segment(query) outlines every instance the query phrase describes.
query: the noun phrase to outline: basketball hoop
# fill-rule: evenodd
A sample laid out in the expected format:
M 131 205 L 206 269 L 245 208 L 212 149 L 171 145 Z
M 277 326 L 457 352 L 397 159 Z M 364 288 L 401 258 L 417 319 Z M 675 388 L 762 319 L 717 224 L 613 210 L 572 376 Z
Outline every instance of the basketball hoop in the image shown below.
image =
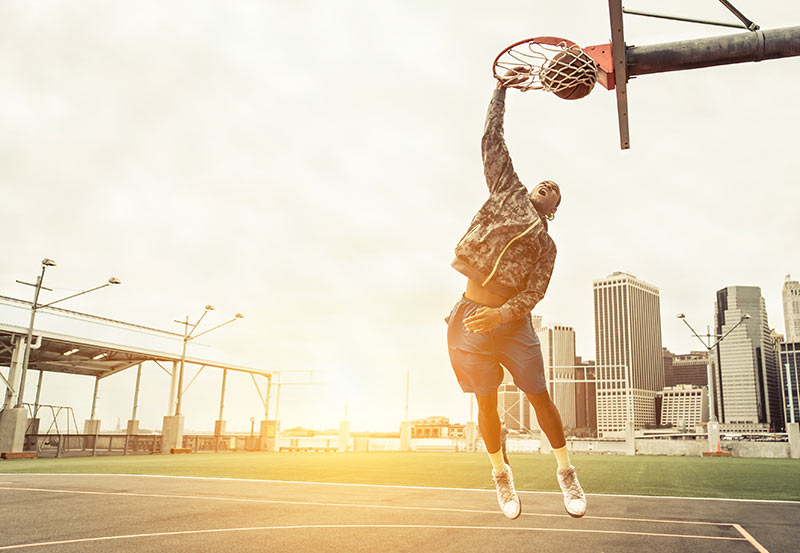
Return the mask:
M 523 91 L 534 90 L 544 90 L 555 94 L 564 99 L 575 99 L 583 97 L 589 93 L 597 80 L 598 70 L 596 63 L 585 51 L 572 41 L 557 37 L 542 36 L 517 42 L 504 49 L 495 59 L 493 65 L 493 76 L 507 87 Z

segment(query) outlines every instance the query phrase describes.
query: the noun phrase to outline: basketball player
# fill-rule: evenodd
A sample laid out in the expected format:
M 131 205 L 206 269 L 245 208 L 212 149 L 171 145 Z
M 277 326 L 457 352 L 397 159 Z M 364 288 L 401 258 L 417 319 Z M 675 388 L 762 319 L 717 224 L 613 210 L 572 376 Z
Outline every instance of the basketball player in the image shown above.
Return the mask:
M 560 415 L 547 391 L 540 345 L 531 323 L 530 312 L 544 296 L 554 266 L 556 247 L 547 230 L 562 199 L 558 184 L 548 180 L 542 181 L 529 193 L 515 173 L 504 139 L 503 121 L 506 85 L 514 84 L 515 77 L 507 77 L 498 83 L 489 106 L 482 144 L 484 172 L 490 195 L 455 248 L 456 256 L 452 266 L 467 277 L 466 291 L 448 317 L 448 347 L 451 362 L 462 391 L 476 395 L 479 410 L 478 423 L 493 468 L 492 474 L 501 511 L 512 520 L 521 514 L 521 503 L 514 486 L 512 471 L 501 448 L 501 425 L 497 410 L 497 389 L 503 378 L 503 366 L 510 372 L 517 387 L 523 391 L 534 408 L 541 427 L 550 443 L 558 463 L 557 479 L 562 491 L 566 510 L 573 518 L 585 515 L 586 500 L 574 468 L 570 462 Z

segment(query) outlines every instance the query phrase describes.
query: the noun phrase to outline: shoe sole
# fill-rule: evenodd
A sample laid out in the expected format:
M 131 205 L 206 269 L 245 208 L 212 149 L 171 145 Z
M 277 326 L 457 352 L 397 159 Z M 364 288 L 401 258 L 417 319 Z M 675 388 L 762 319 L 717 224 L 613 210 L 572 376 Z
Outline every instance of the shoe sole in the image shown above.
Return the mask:
M 509 516 L 505 514 L 505 513 L 501 508 L 501 513 L 505 516 L 510 520 L 515 520 L 521 516 L 522 512 L 522 504 L 521 500 L 518 495 L 518 499 L 520 507 L 519 511 L 517 515 L 513 517 L 509 517 Z
M 570 512 L 565 507 L 565 511 L 570 517 L 575 518 L 582 518 L 584 515 L 585 517 L 585 510 L 583 514 L 577 515 Z

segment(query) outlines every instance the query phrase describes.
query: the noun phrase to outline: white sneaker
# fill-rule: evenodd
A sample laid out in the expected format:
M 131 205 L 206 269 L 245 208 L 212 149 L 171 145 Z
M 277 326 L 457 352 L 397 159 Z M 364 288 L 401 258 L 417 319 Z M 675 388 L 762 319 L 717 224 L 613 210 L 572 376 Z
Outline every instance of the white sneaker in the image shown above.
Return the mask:
M 577 518 L 584 516 L 586 509 L 586 497 L 578 480 L 575 467 L 571 467 L 568 469 L 561 469 L 557 470 L 557 479 L 563 493 L 565 509 L 570 516 Z
M 518 518 L 521 513 L 521 502 L 519 497 L 515 490 L 511 468 L 507 463 L 504 472 L 498 473 L 493 469 L 492 476 L 496 487 L 498 502 L 502 512 L 507 517 L 512 520 Z

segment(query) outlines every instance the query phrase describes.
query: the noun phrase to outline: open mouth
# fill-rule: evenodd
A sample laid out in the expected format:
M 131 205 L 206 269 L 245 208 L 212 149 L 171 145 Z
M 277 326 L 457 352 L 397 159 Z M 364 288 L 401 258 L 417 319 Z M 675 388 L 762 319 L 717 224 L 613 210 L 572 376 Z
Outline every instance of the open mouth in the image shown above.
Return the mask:
M 545 197 L 543 196 L 547 196 L 547 192 L 546 189 L 542 188 L 543 189 L 538 189 L 540 190 L 536 193 L 539 195 Z

